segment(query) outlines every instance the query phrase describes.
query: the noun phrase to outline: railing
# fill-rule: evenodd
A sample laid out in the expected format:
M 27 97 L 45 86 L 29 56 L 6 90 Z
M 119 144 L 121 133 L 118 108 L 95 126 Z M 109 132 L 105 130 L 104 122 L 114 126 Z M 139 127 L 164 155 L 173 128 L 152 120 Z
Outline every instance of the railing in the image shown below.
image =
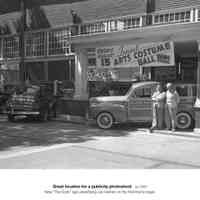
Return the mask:
M 166 24 L 179 23 L 192 22 L 193 20 L 192 16 L 193 14 L 192 10 L 183 10 L 185 11 L 171 12 L 167 13 L 155 14 L 153 16 L 153 24 L 156 25 Z
M 182 8 L 174 10 L 168 11 L 164 11 L 150 15 L 142 15 L 124 16 L 116 18 L 101 20 L 89 23 L 85 23 L 62 28 L 53 30 L 43 30 L 28 32 L 25 33 L 25 56 L 28 57 L 56 56 L 59 55 L 68 55 L 73 53 L 73 50 L 71 46 L 70 39 L 72 37 L 100 34 L 104 33 L 124 31 L 129 30 L 141 28 L 148 26 L 164 25 L 169 24 L 175 24 L 198 22 L 200 21 L 200 8 Z M 15 35 L 16 36 L 6 36 L 0 37 L 0 59 L 7 58 L 15 58 L 19 57 L 19 36 Z M 90 62 L 94 62 L 92 58 Z M 151 20 L 149 24 L 149 19 Z
M 5 37 L 2 41 L 3 45 L 2 46 L 2 54 L 3 58 L 15 58 L 19 57 L 19 37 L 17 36 L 11 36 L 9 37 Z

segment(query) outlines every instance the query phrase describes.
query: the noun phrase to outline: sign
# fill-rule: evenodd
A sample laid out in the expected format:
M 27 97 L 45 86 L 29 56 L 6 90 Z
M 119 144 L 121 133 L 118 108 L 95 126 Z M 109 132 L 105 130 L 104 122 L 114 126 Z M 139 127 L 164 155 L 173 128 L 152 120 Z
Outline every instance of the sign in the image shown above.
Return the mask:
M 141 66 L 146 67 L 167 66 L 171 66 L 175 65 L 174 56 L 174 47 L 173 42 L 169 41 L 164 41 L 166 42 L 150 43 L 143 44 L 137 45 L 124 45 L 116 46 L 104 47 L 96 48 L 96 66 L 99 67 L 139 67 Z

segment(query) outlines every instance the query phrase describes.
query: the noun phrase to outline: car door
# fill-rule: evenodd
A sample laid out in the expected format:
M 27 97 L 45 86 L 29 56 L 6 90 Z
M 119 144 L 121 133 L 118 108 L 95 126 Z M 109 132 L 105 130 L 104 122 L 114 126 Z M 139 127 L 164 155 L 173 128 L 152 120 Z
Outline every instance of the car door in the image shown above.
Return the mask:
M 150 84 L 140 87 L 136 88 L 130 96 L 128 106 L 128 117 L 130 121 L 135 121 L 142 122 L 151 121 L 152 119 L 152 102 L 151 97 L 154 90 L 155 90 L 156 84 Z

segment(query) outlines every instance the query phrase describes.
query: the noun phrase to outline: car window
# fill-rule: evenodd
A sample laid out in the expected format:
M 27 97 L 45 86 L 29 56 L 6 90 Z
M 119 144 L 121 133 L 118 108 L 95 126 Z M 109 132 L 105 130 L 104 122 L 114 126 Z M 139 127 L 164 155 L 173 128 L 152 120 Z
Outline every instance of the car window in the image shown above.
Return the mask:
M 144 87 L 142 88 L 137 88 L 135 91 L 135 97 L 140 98 L 144 98 L 149 97 L 150 98 L 152 94 L 152 88 L 150 87 Z
M 180 86 L 176 86 L 176 89 L 179 95 L 180 96 L 185 97 L 189 96 L 188 91 L 188 86 L 186 85 L 182 85 Z

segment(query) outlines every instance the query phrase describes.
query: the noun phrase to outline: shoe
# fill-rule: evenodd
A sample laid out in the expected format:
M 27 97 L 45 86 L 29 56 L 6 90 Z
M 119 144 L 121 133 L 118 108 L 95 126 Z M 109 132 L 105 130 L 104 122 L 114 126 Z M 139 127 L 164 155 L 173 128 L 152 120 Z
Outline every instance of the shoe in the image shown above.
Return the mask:
M 173 128 L 172 131 L 173 132 L 175 132 L 177 130 Z
M 153 128 L 150 128 L 149 131 L 149 133 L 153 133 Z

